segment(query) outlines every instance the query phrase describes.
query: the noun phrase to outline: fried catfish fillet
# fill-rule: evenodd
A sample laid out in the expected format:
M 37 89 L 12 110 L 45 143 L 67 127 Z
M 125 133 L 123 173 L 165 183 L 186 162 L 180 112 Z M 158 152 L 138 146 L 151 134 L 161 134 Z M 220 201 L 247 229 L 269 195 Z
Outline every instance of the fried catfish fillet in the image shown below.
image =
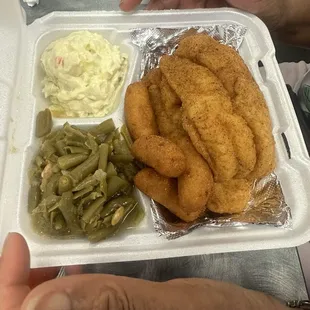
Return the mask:
M 223 45 L 206 34 L 196 34 L 185 38 L 181 41 L 175 55 L 189 59 L 198 64 L 205 66 L 219 78 L 228 92 L 232 100 L 233 108 L 234 112 L 243 118 L 252 131 L 256 148 L 256 155 L 257 159 L 254 169 L 247 177 L 251 180 L 265 176 L 274 170 L 276 164 L 275 155 L 275 144 L 272 132 L 272 126 L 267 105 L 264 97 L 246 65 L 240 56 L 235 50 L 228 46 Z

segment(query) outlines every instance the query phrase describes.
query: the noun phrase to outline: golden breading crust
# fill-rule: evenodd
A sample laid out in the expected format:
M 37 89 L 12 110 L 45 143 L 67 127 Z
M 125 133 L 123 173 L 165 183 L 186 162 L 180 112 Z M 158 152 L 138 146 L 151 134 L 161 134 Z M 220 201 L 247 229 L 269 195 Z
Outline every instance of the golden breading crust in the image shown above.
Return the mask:
M 252 183 L 244 179 L 234 179 L 229 181 L 221 183 L 214 183 L 213 191 L 207 206 L 210 211 L 217 213 L 223 214 L 227 213 L 228 214 L 239 213 L 245 210 L 248 204 L 251 195 Z
M 263 95 L 243 60 L 237 52 L 228 46 L 223 45 L 206 34 L 197 34 L 185 38 L 181 41 L 175 55 L 186 58 L 206 67 L 216 75 L 221 81 L 231 97 L 234 112 L 244 118 L 253 133 L 256 147 L 256 164 L 252 172 L 247 177 L 251 180 L 265 176 L 274 170 L 276 164 L 275 159 L 275 144 L 272 132 L 272 127 L 268 109 L 265 99 Z
M 151 135 L 149 136 L 144 136 L 140 138 L 135 141 L 132 147 L 132 153 L 134 157 L 148 166 L 153 168 L 159 173 L 164 176 L 169 177 L 178 177 L 185 172 L 186 168 L 186 160 L 185 156 L 183 152 L 176 144 L 165 138 L 160 136 Z
M 183 152 L 186 158 L 186 171 L 178 179 L 178 187 L 179 201 L 180 205 L 184 207 L 185 210 L 189 210 L 196 214 L 202 214 L 206 209 L 206 205 L 210 195 L 213 185 L 213 178 L 212 173 L 207 163 L 196 150 L 193 145 L 188 136 L 181 126 L 173 123 L 166 113 L 160 94 L 160 89 L 155 86 L 149 88 L 151 103 L 153 107 L 157 122 L 160 134 L 177 144 Z
M 201 214 L 201 210 L 197 210 L 193 211 L 186 208 L 182 208 L 179 203 L 178 193 L 177 188 L 177 179 L 167 178 L 159 174 L 154 170 L 150 168 L 144 168 L 135 176 L 134 181 L 136 187 L 148 196 L 165 207 L 171 212 L 184 221 L 189 222 L 193 221 L 198 218 Z
M 144 83 L 140 82 L 136 82 L 128 86 L 126 93 L 125 100 L 125 115 L 126 121 L 129 131 L 133 138 L 133 139 L 137 139 L 143 136 L 153 135 L 157 135 L 158 131 L 153 110 L 150 103 L 149 95 L 148 90 Z

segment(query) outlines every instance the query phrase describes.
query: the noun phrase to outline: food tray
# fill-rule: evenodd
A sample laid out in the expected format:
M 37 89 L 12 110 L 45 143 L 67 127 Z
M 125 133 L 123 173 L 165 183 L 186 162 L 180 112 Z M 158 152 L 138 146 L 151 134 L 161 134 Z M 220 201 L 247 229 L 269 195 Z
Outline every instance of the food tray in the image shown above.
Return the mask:
M 17 0 L 14 0 L 7 12 L 0 12 L 0 99 L 1 105 L 0 150 L 1 162 L 0 243 L 1 248 L 7 232 L 16 231 L 24 235 L 30 247 L 33 267 L 137 260 L 238 251 L 254 250 L 296 246 L 310 240 L 310 191 L 305 190 L 310 179 L 309 159 L 296 116 L 277 63 L 273 44 L 266 26 L 256 17 L 231 9 L 213 9 L 205 10 L 152 12 L 142 11 L 132 15 L 119 12 L 57 12 L 35 21 L 32 25 L 26 26 Z M 34 136 L 35 117 L 39 111 L 48 106 L 42 95 L 40 82 L 43 77 L 39 62 L 40 56 L 49 43 L 76 30 L 88 30 L 98 32 L 113 43 L 121 46 L 121 50 L 129 55 L 129 69 L 125 86 L 120 96 L 120 105 L 111 115 L 104 118 L 69 119 L 70 124 L 83 127 L 97 124 L 106 119 L 112 117 L 117 127 L 124 121 L 123 104 L 124 94 L 127 85 L 138 79 L 140 64 L 140 52 L 130 41 L 130 30 L 137 27 L 180 27 L 221 24 L 234 23 L 246 26 L 248 30 L 240 52 L 260 87 L 266 97 L 272 120 L 278 160 L 276 172 L 281 183 L 287 203 L 292 210 L 292 229 L 284 229 L 266 226 L 250 225 L 245 227 L 201 228 L 179 239 L 170 241 L 158 236 L 153 227 L 149 198 L 139 193 L 139 199 L 146 212 L 146 216 L 141 225 L 133 229 L 127 234 L 122 234 L 92 246 L 87 240 L 57 240 L 44 238 L 35 234 L 31 227 L 27 207 L 28 180 L 27 173 L 30 162 L 38 147 L 39 141 Z M 291 153 L 290 160 L 281 133 L 286 134 Z M 61 126 L 68 120 L 55 118 L 53 123 L 56 128 Z M 261 60 L 266 70 L 266 74 L 261 76 L 258 64 Z

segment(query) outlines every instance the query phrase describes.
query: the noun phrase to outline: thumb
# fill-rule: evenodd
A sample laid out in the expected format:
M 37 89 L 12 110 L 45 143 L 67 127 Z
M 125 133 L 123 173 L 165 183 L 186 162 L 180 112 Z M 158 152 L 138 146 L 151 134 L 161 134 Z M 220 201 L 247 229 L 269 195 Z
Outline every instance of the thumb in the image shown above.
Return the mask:
M 126 11 L 126 12 L 134 10 L 142 1 L 143 0 L 121 0 L 120 2 L 120 6 L 121 10 Z
M 160 283 L 152 282 L 143 280 L 105 275 L 82 275 L 78 276 L 71 276 L 46 282 L 35 289 L 29 294 L 21 309 L 26 310 L 93 310 L 97 309 L 104 310 L 134 310 L 181 310 L 195 309 L 216 310 L 214 309 L 245 310 L 250 309 L 255 310 L 268 309 L 277 310 L 284 309 L 275 301 L 260 293 L 249 291 L 241 288 L 234 285 L 205 279 L 183 279 Z
M 96 309 L 109 310 L 126 309 L 145 310 L 143 309 L 153 310 L 192 309 L 193 303 L 193 293 L 197 294 L 194 287 L 196 283 L 184 286 L 174 284 L 178 281 L 174 281 L 163 283 L 157 283 L 137 279 L 133 279 L 108 275 L 82 275 L 78 276 L 71 276 L 50 281 L 43 284 L 32 291 L 27 298 L 22 306 L 22 310 L 87 310 Z M 197 305 L 203 306 L 204 302 L 201 298 Z M 199 284 L 202 280 L 197 280 Z M 202 294 L 203 298 L 206 295 Z

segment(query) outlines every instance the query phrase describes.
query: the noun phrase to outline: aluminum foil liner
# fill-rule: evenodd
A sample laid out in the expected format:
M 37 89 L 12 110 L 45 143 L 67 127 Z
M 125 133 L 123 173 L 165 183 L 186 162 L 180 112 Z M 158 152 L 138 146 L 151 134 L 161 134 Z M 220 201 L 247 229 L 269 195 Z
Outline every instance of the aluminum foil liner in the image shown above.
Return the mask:
M 290 228 L 291 224 L 291 212 L 285 201 L 281 186 L 276 174 L 273 173 L 268 176 L 255 182 L 252 189 L 251 198 L 245 211 L 239 214 L 229 215 L 219 215 L 209 211 L 200 219 L 191 223 L 186 223 L 180 220 L 159 204 L 151 199 L 151 207 L 154 224 L 156 231 L 168 239 L 175 239 L 184 235 L 201 226 L 213 227 L 242 226 L 251 224 L 262 225 L 269 225 L 286 228 Z M 197 32 L 206 32 L 221 43 L 232 47 L 238 51 L 243 42 L 247 29 L 239 25 L 213 25 L 215 26 L 182 28 L 156 28 L 136 29 L 132 31 L 131 36 L 132 42 L 140 48 L 141 54 L 141 64 L 139 80 L 151 69 L 158 67 L 161 56 L 167 54 L 172 54 L 178 46 L 180 39 L 186 35 Z

